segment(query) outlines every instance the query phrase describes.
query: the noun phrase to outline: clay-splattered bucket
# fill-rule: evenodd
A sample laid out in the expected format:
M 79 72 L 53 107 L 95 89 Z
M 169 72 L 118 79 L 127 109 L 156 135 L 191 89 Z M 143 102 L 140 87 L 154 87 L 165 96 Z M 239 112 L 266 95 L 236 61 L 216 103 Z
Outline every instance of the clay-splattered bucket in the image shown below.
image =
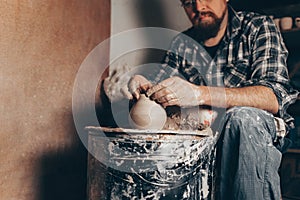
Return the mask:
M 214 171 L 215 145 L 218 138 L 217 134 L 213 135 L 211 129 L 207 129 L 198 132 L 180 131 L 159 131 L 112 128 L 88 127 L 89 137 L 89 151 L 93 154 L 89 156 L 88 183 L 88 187 L 89 199 L 93 200 L 100 199 L 178 199 L 191 199 L 196 200 L 213 198 L 214 182 Z

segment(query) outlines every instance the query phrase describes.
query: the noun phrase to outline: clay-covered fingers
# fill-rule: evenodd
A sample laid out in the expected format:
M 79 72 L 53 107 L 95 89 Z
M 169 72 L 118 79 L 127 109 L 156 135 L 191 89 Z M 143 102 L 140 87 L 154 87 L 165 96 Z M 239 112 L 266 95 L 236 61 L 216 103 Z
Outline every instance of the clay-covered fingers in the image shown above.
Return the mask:
M 157 100 L 163 107 L 171 106 L 175 105 L 179 105 L 179 100 L 174 93 L 170 93 L 170 94 L 164 96 Z
M 134 98 L 139 99 L 140 97 L 140 93 L 145 92 L 152 86 L 151 82 L 149 81 L 144 77 L 140 75 L 135 75 L 129 80 L 128 85 L 128 91 L 131 95 L 130 99 Z
M 166 90 L 171 87 L 173 83 L 174 85 L 174 80 L 172 78 L 168 78 L 170 79 L 167 79 L 161 82 L 160 83 L 149 88 L 146 93 L 147 95 L 147 96 L 155 98 L 155 96 L 159 96 L 155 93 L 158 93 L 158 91 L 165 90 Z M 165 95 L 169 93 L 168 91 Z M 162 93 L 161 95 L 163 95 Z
M 198 98 L 199 97 L 201 97 L 201 93 L 198 86 L 194 85 L 183 79 L 178 77 L 171 77 L 148 89 L 147 94 L 152 99 L 163 105 L 164 107 L 169 106 L 178 105 L 176 106 L 186 107 L 199 105 Z
M 152 100 L 154 100 L 159 103 L 163 106 L 166 107 L 166 106 L 177 105 L 179 100 L 178 99 L 175 90 L 176 86 L 173 78 L 169 78 L 152 87 L 148 89 L 147 94 Z
M 177 100 L 178 100 L 175 93 L 170 90 L 166 88 L 162 88 L 162 89 L 152 94 L 150 98 L 163 105 L 169 105 L 170 102 L 174 103 L 176 99 Z
M 129 86 L 125 85 L 120 89 L 121 94 L 126 98 L 128 99 L 132 99 L 133 97 L 133 95 L 129 92 L 128 87 Z

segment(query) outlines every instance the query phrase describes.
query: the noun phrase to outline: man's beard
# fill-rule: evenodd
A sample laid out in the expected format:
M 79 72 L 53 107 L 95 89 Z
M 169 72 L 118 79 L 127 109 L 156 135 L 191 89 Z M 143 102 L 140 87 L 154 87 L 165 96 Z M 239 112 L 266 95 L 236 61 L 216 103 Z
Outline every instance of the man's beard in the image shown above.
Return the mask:
M 219 19 L 214 13 L 210 12 L 202 12 L 201 14 L 207 15 L 214 19 L 213 20 L 212 23 L 201 22 L 200 13 L 197 13 L 195 17 L 197 21 L 197 24 L 194 24 L 194 31 L 195 29 L 194 35 L 194 39 L 199 42 L 203 42 L 211 38 L 215 37 L 220 29 L 221 24 L 225 16 L 227 9 L 224 9 L 224 12 L 223 12 L 221 17 Z

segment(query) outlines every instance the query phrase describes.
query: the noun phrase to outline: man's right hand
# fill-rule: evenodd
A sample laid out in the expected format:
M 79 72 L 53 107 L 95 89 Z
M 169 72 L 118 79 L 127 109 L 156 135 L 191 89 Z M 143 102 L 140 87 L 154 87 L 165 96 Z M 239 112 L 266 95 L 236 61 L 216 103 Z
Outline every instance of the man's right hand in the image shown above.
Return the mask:
M 134 75 L 129 81 L 127 87 L 123 87 L 121 90 L 121 91 L 125 97 L 126 97 L 129 99 L 134 99 L 132 98 L 138 99 L 140 98 L 140 94 L 147 91 L 151 86 L 152 88 L 152 83 L 143 76 L 141 75 Z

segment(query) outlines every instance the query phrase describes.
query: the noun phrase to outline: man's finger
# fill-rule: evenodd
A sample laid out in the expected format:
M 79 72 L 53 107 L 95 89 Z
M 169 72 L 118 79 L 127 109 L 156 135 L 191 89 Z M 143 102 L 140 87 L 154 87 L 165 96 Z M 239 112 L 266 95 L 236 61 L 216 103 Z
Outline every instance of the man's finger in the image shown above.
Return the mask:
M 132 95 L 128 90 L 127 86 L 125 86 L 121 88 L 120 91 L 125 98 L 129 99 L 133 99 L 133 96 Z
M 171 99 L 173 100 L 170 100 L 166 102 L 162 103 L 162 105 L 165 109 L 167 106 L 172 106 L 180 104 L 178 103 L 180 102 L 176 99 Z
M 167 79 L 163 81 L 156 85 L 155 85 L 147 90 L 146 94 L 147 96 L 151 96 L 154 92 L 155 93 L 160 90 L 167 87 L 171 86 L 174 82 L 173 80 L 169 78 L 170 79 Z
M 140 98 L 140 94 L 139 90 L 137 90 L 131 94 L 135 97 L 134 98 L 138 100 Z
M 129 92 L 133 94 L 135 91 L 136 93 L 136 91 L 139 87 L 139 83 L 138 82 L 134 80 L 130 80 L 128 85 L 129 91 Z
M 148 97 L 153 96 L 151 95 L 158 91 L 162 89 L 163 88 L 164 88 L 162 85 L 158 84 L 156 85 L 155 85 L 147 90 L 146 94 Z
M 146 91 L 153 86 L 152 85 L 150 82 L 147 82 L 147 83 L 140 86 L 140 88 L 143 90 L 141 91 Z

